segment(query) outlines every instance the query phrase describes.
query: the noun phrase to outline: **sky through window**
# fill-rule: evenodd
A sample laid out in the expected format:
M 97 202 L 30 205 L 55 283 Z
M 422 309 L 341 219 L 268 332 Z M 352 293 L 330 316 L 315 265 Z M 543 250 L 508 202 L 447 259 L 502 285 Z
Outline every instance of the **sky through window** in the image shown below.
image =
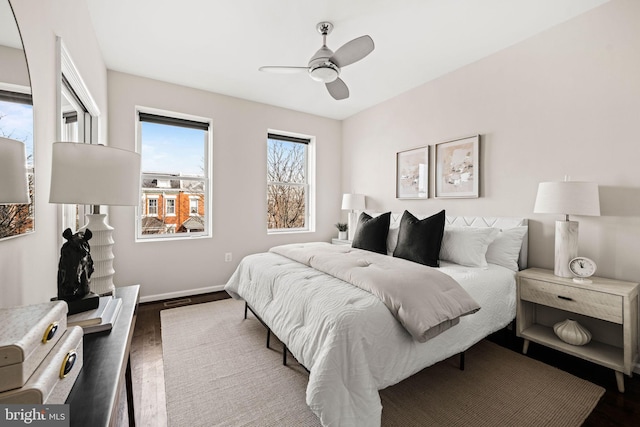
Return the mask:
M 204 176 L 204 158 L 205 134 L 203 130 L 145 122 L 142 122 L 142 173 L 163 173 Z

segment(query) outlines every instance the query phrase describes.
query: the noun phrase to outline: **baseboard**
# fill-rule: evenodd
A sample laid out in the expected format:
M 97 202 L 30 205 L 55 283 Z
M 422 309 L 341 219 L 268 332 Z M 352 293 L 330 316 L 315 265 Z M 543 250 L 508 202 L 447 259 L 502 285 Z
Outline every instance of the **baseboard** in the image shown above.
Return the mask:
M 223 291 L 225 285 L 219 285 L 215 286 L 193 289 L 159 294 L 143 296 L 140 297 L 140 303 L 143 303 L 170 299 L 196 295 L 207 293 Z

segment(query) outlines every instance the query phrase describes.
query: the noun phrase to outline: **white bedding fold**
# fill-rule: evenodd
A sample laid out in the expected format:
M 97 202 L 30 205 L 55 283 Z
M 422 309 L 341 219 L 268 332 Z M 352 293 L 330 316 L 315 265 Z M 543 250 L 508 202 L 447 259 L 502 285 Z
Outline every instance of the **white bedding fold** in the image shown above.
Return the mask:
M 378 297 L 409 333 L 419 342 L 424 342 L 457 324 L 460 317 L 476 312 L 481 308 L 453 278 L 433 268 L 417 263 L 372 252 L 321 242 L 293 244 L 272 247 L 270 251 L 284 256 L 349 283 Z

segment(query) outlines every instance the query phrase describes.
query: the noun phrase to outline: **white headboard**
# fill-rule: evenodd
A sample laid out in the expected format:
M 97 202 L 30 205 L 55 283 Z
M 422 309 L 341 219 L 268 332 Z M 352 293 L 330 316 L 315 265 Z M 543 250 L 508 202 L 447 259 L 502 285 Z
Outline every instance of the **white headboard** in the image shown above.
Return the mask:
M 452 216 L 446 215 L 446 225 L 473 227 L 490 227 L 502 229 L 507 229 L 520 226 L 528 226 L 528 221 L 526 218 L 512 217 L 486 217 L 464 216 Z M 523 239 L 519 257 L 518 265 L 521 270 L 527 268 L 528 250 L 528 233 L 526 233 Z M 403 213 L 391 212 L 390 229 L 398 228 L 402 217 Z M 414 214 L 419 219 L 424 219 L 432 214 Z M 383 212 L 376 212 L 364 211 L 368 214 L 374 217 L 379 215 Z

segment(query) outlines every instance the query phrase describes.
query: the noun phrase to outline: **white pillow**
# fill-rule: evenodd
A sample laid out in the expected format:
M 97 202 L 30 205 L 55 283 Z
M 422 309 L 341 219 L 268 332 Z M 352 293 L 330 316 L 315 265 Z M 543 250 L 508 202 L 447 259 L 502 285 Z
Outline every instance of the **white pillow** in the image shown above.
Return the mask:
M 518 261 L 523 239 L 529 228 L 525 226 L 511 228 L 502 230 L 495 239 L 489 246 L 486 253 L 486 258 L 487 262 L 505 267 L 517 272 L 518 270 Z
M 465 266 L 487 268 L 487 260 L 485 256 L 488 247 L 495 239 L 499 233 L 499 229 L 488 227 L 465 227 L 445 226 L 443 238 L 440 253 L 440 259 Z

